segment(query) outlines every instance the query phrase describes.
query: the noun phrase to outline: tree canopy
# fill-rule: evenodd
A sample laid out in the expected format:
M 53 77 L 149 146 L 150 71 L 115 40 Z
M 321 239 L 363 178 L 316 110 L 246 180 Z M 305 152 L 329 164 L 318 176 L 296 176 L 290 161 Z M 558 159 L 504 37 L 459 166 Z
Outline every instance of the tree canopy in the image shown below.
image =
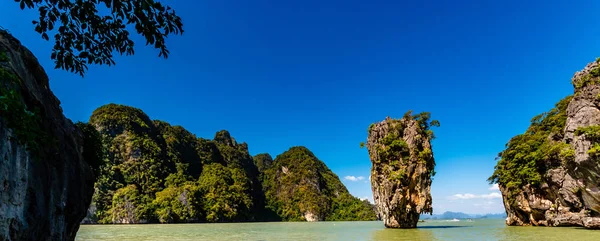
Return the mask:
M 525 133 L 513 137 L 506 145 L 506 149 L 498 154 L 499 161 L 495 167 L 494 173 L 487 179 L 492 184 L 496 183 L 507 190 L 507 198 L 512 204 L 522 187 L 526 185 L 532 185 L 539 187 L 545 180 L 543 176 L 549 170 L 557 167 L 573 158 L 574 154 L 572 147 L 563 141 L 563 131 L 565 127 L 567 118 L 566 110 L 570 101 L 574 97 L 568 96 L 557 103 L 554 108 L 549 111 L 536 116 L 531 120 L 531 124 Z
M 182 20 L 172 8 L 153 0 L 122 0 L 118 1 L 110 0 L 14 0 L 20 4 L 20 8 L 38 9 L 40 19 L 32 21 L 36 31 L 46 40 L 50 40 L 49 34 L 54 33 L 54 40 L 55 44 L 52 51 L 51 58 L 55 63 L 55 68 L 59 68 L 84 76 L 88 64 L 109 65 L 114 65 L 113 52 L 129 55 L 134 54 L 134 41 L 130 39 L 130 30 L 134 30 L 146 39 L 146 45 L 150 45 L 159 50 L 159 57 L 167 58 L 169 54 L 165 40 L 170 34 L 183 34 L 183 28 Z M 127 28 L 132 25 L 134 29 Z

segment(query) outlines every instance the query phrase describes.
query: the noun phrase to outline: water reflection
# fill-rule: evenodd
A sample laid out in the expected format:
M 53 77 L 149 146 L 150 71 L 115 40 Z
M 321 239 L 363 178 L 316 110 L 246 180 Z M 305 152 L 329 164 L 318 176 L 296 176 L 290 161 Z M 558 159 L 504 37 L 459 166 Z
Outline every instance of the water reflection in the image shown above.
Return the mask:
M 372 240 L 383 241 L 401 241 L 408 240 L 425 241 L 434 240 L 434 235 L 431 229 L 424 228 L 418 228 L 416 229 L 386 229 L 374 230 L 372 233 Z
M 418 228 L 414 229 L 381 229 L 372 232 L 371 240 L 393 241 L 400 240 L 454 240 L 498 240 L 498 236 L 492 235 L 493 231 L 504 226 L 496 224 L 498 221 L 492 223 L 483 221 L 475 222 L 467 222 L 457 223 L 440 220 L 433 220 L 428 222 L 419 224 Z
M 136 241 L 140 240 L 153 241 L 185 241 L 189 240 L 198 241 L 228 241 L 249 240 L 253 241 L 262 240 L 283 240 L 304 241 L 308 240 L 331 241 L 377 240 L 386 241 L 392 241 L 415 240 L 419 241 L 440 240 L 458 240 L 462 241 L 469 240 L 479 241 L 486 240 L 539 240 L 550 241 L 589 240 L 600 241 L 600 231 L 588 230 L 580 228 L 512 227 L 507 227 L 502 220 L 476 220 L 472 222 L 448 222 L 441 220 L 432 220 L 424 223 L 420 223 L 416 229 L 386 229 L 382 222 L 326 222 L 308 223 L 304 222 L 280 223 L 235 223 L 213 224 L 183 224 L 161 225 L 83 225 L 78 233 L 76 240 L 105 240 Z
M 419 226 L 419 229 L 430 229 L 447 228 L 461 228 L 474 227 L 472 226 Z
M 506 226 L 497 234 L 498 240 L 562 240 L 578 240 L 576 241 L 585 240 L 593 240 L 595 241 L 600 240 L 600 232 L 593 231 L 578 227 L 535 227 L 527 226 L 523 227 L 519 226 Z

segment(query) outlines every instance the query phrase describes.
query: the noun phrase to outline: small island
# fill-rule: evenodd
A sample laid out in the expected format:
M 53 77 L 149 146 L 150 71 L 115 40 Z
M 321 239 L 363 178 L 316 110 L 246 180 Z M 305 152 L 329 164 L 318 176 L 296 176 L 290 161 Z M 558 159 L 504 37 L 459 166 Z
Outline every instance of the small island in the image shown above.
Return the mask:
M 583 226 L 590 229 L 600 229 L 600 187 L 598 181 L 600 174 L 600 97 L 600 59 L 588 64 L 582 71 L 575 73 L 572 79 L 574 94 L 561 100 L 549 111 L 532 118 L 530 126 L 525 133 L 512 138 L 501 153 L 493 174 L 488 180 L 492 183 L 497 183 L 502 193 L 505 208 L 508 215 L 506 221 L 507 225 L 562 226 Z
M 371 173 L 371 183 L 376 208 L 386 227 L 391 228 L 415 228 L 421 213 L 427 213 L 432 214 L 432 200 L 430 192 L 432 178 L 435 174 L 435 163 L 431 146 L 431 140 L 435 137 L 430 127 L 439 126 L 439 122 L 435 120 L 430 121 L 430 114 L 426 112 L 414 115 L 409 111 L 400 119 L 394 119 L 387 117 L 384 121 L 370 125 L 368 132 L 367 147 L 372 164 Z

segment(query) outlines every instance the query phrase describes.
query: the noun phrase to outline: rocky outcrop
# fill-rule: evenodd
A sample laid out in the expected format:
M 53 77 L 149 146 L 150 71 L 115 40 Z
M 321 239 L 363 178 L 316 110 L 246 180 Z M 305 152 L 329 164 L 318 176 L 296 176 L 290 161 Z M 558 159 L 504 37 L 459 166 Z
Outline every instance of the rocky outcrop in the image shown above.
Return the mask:
M 107 148 L 107 163 L 100 169 L 100 177 L 95 186 L 94 202 L 85 221 L 93 223 L 151 223 L 198 222 L 202 221 L 213 222 L 248 221 L 263 220 L 259 216 L 264 205 L 264 196 L 256 167 L 245 143 L 237 143 L 225 129 L 216 133 L 214 140 L 199 138 L 180 126 L 171 126 L 168 122 L 150 119 L 142 110 L 125 105 L 109 104 L 95 110 L 90 118 L 90 122 L 100 133 Z M 205 206 L 203 202 L 220 204 Z
M 577 182 L 578 191 L 580 191 L 581 203 L 585 209 L 590 210 L 595 214 L 600 214 L 600 158 L 597 154 L 600 149 L 600 69 L 599 60 L 587 65 L 584 70 L 576 73 L 572 81 L 575 87 L 575 94 L 567 109 L 567 118 L 566 122 L 564 142 L 568 143 L 575 152 L 574 157 L 567 164 L 567 171 Z
M 254 162 L 257 167 L 259 172 L 263 172 L 267 169 L 271 167 L 271 165 L 273 162 L 273 160 L 270 154 L 266 153 L 260 153 L 262 154 L 255 155 L 253 158 Z
M 352 196 L 336 175 L 306 147 L 296 146 L 277 156 L 261 176 L 267 200 L 267 206 L 284 221 L 340 221 L 375 220 L 376 216 L 371 205 Z
M 95 186 L 94 201 L 93 205 L 96 209 L 95 216 L 100 220 L 93 220 L 102 223 L 146 223 L 153 215 L 152 211 L 148 204 L 153 194 L 162 189 L 164 185 L 164 181 L 170 173 L 175 172 L 175 162 L 167 154 L 168 147 L 160 130 L 166 129 L 163 124 L 153 122 L 144 112 L 139 109 L 121 105 L 109 104 L 96 109 L 90 118 L 89 122 L 102 136 L 106 149 L 108 160 L 100 172 L 100 176 Z
M 85 134 L 63 115 L 59 101 L 50 90 L 48 77 L 32 53 L 6 32 L 0 29 L 0 240 L 73 240 L 79 227 L 79 223 L 85 216 L 93 193 L 94 173 L 90 164 L 96 166 L 99 160 L 86 159 L 87 153 L 94 153 L 88 147 Z
M 535 118 L 527 132 L 512 139 L 507 145 L 507 149 L 500 154 L 500 160 L 490 181 L 499 183 L 507 215 L 506 224 L 511 225 L 561 226 L 583 226 L 589 228 L 597 228 L 600 214 L 600 160 L 598 155 L 600 148 L 600 67 L 597 61 L 587 65 L 584 69 L 573 76 L 572 81 L 575 88 L 574 95 L 561 100 L 551 111 Z M 525 142 L 529 143 L 527 149 L 522 149 Z M 526 178 L 516 173 L 528 173 Z
M 304 219 L 309 222 L 323 221 L 323 217 L 318 216 L 309 211 L 308 210 L 305 214 L 304 212 Z
M 600 218 L 598 217 L 587 217 L 583 219 L 583 225 L 585 228 L 592 229 L 600 229 Z
M 388 117 L 383 121 L 369 126 L 367 146 L 372 164 L 371 173 L 371 185 L 377 210 L 387 228 L 415 228 L 421 213 L 432 213 L 432 201 L 430 190 L 435 163 L 430 142 L 433 137 L 433 132 L 429 129 L 430 125 L 439 126 L 437 121 L 429 122 L 429 113 L 423 113 L 414 116 L 409 112 L 401 119 L 393 119 Z
M 236 141 L 227 130 L 218 131 L 212 140 L 197 137 L 181 126 L 171 126 L 168 122 L 150 119 L 142 110 L 125 105 L 109 104 L 96 109 L 90 118 L 90 123 L 99 133 L 106 148 L 106 162 L 101 166 L 93 200 L 86 223 L 158 223 L 278 221 L 282 220 L 307 221 L 336 220 L 371 220 L 376 218 L 372 208 L 350 194 L 336 176 L 306 148 L 293 148 L 296 152 L 287 152 L 279 156 L 275 162 L 269 154 L 250 155 L 247 143 Z M 269 203 L 265 195 L 270 195 Z M 263 181 L 269 182 L 263 186 Z

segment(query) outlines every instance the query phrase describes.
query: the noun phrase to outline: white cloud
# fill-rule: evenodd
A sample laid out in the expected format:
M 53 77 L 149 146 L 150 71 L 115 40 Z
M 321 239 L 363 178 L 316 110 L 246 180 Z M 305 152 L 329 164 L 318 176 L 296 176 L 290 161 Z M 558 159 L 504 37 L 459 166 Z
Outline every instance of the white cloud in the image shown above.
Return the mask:
M 497 208 L 502 207 L 502 205 L 498 205 L 496 202 L 492 201 L 486 201 L 482 203 L 477 203 L 473 204 L 473 205 L 483 212 L 489 213 L 490 212 L 495 212 L 491 210 L 497 210 Z M 499 213 L 501 212 L 499 211 L 495 211 Z
M 488 208 L 494 205 L 496 203 L 492 201 L 487 201 L 482 203 L 477 203 L 473 204 L 474 206 L 479 207 Z
M 494 185 L 490 187 L 489 190 L 499 190 L 499 188 L 498 184 L 492 184 Z
M 497 192 L 495 192 L 485 195 L 480 196 L 483 198 L 489 199 L 502 198 L 502 195 L 501 194 Z
M 371 197 L 364 196 L 366 197 L 357 197 L 361 200 L 368 200 L 371 204 L 375 204 L 374 203 Z
M 469 194 L 471 193 L 461 194 L 456 194 L 449 197 L 449 199 L 489 199 L 502 198 L 502 196 L 501 194 L 497 192 L 493 192 L 493 193 L 479 195 Z
M 359 177 L 353 176 L 345 176 L 344 179 L 347 180 L 355 182 L 358 181 L 364 180 L 366 178 L 363 176 L 357 176 Z
M 456 194 L 450 197 L 452 199 L 472 199 L 477 197 L 476 195 L 467 193 L 468 194 Z

